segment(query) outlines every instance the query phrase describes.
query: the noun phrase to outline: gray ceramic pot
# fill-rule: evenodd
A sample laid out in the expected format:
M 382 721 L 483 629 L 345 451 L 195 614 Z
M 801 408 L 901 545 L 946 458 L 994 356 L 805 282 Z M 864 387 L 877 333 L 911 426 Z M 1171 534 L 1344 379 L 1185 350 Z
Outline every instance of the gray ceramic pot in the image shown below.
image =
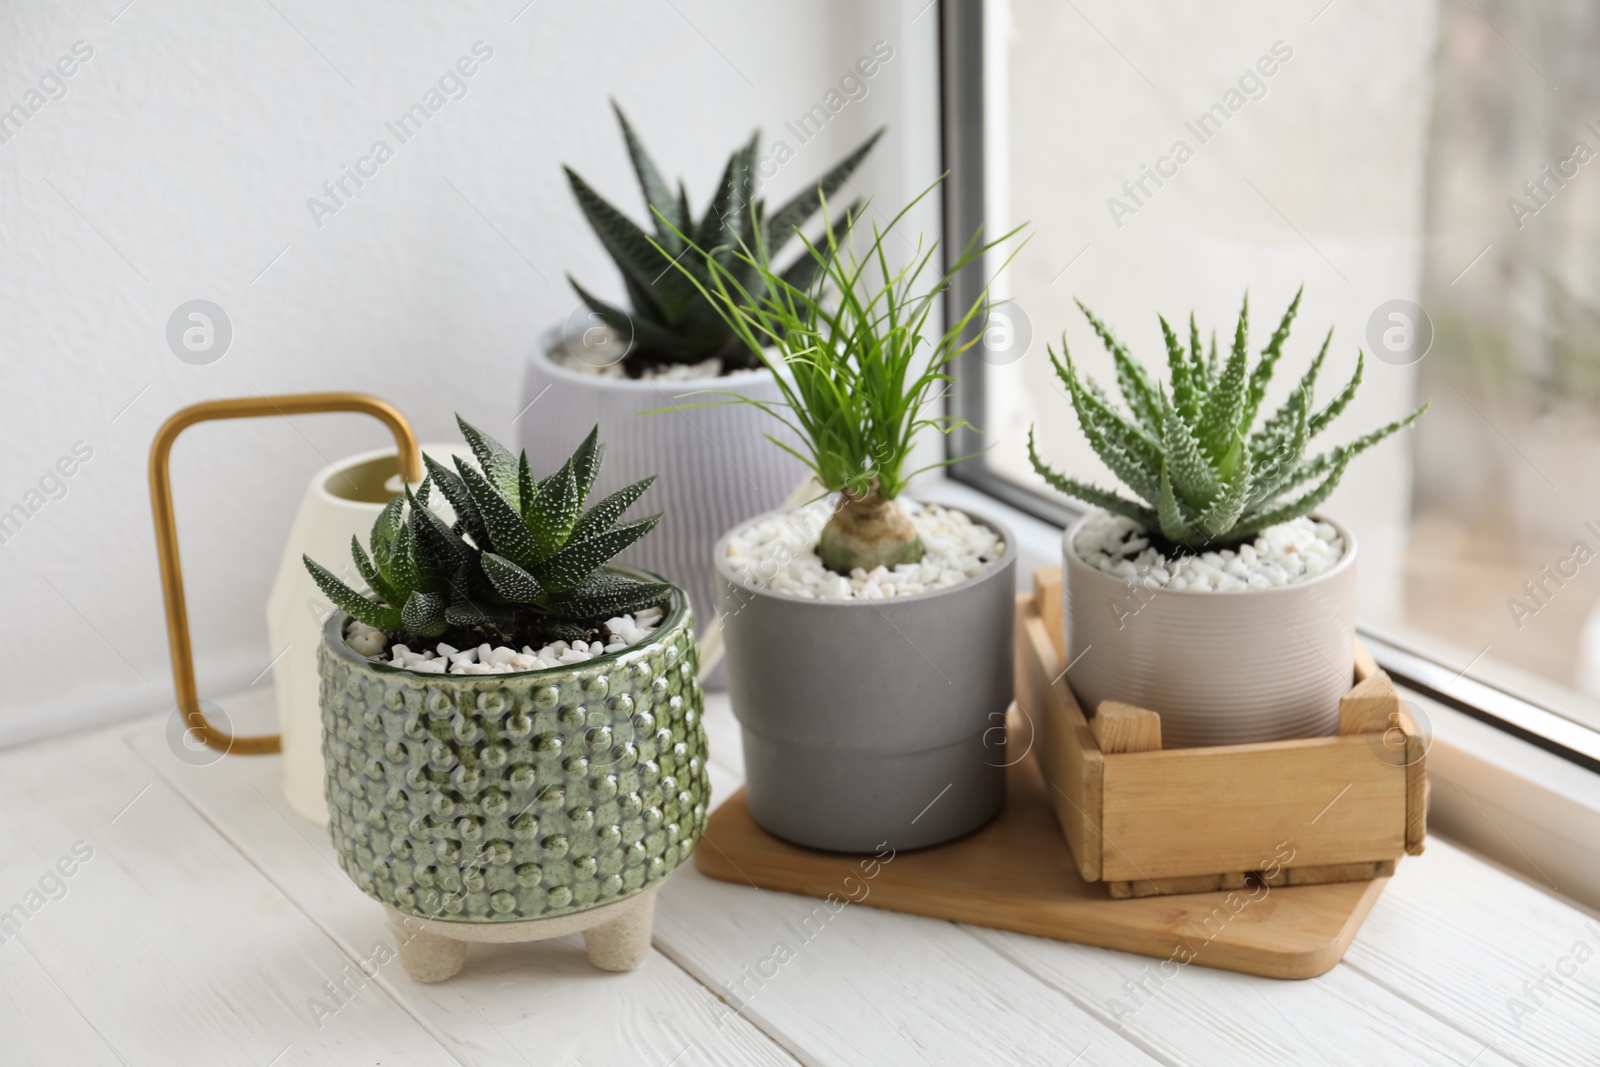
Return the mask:
M 1109 698 L 1160 712 L 1163 748 L 1240 744 L 1337 734 L 1339 698 L 1352 686 L 1357 598 L 1355 538 L 1346 527 L 1334 522 L 1346 548 L 1339 562 L 1320 576 L 1282 587 L 1230 592 L 1148 590 L 1094 568 L 1076 555 L 1073 539 L 1093 513 L 1067 529 L 1063 541 L 1065 568 L 1065 643 L 1071 688 L 1087 711 Z
M 639 645 L 572 666 L 502 675 L 459 676 L 422 674 L 372 662 L 349 648 L 342 637 L 345 615 L 333 614 L 319 648 L 329 830 L 341 867 L 365 894 L 407 915 L 464 922 L 522 922 L 565 915 L 616 902 L 657 883 L 688 857 L 705 826 L 710 796 L 696 650 L 687 602 L 680 591 L 662 624 Z
M 748 800 L 754 819 L 771 833 L 806 847 L 845 852 L 916 848 L 946 842 L 982 826 L 998 813 L 1004 801 L 1004 718 L 1014 690 L 1012 649 L 1016 548 L 1011 532 L 998 522 L 972 515 L 1005 538 L 1004 557 L 981 576 L 945 590 L 881 600 L 813 600 L 765 589 L 735 577 L 726 564 L 727 535 L 716 545 L 719 613 L 723 619 L 730 697 L 742 730 Z

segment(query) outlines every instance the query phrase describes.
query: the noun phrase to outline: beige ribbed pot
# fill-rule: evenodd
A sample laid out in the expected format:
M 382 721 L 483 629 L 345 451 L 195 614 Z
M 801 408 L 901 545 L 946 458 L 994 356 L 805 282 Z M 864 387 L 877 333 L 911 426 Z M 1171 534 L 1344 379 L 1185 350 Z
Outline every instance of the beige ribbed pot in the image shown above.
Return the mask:
M 1352 685 L 1356 612 L 1356 544 L 1348 528 L 1331 520 L 1346 544 L 1344 555 L 1332 569 L 1310 580 L 1271 589 L 1217 592 L 1151 590 L 1100 571 L 1077 557 L 1072 541 L 1092 515 L 1079 520 L 1064 534 L 1066 647 L 1069 683 L 1086 712 L 1109 698 L 1160 712 L 1163 748 L 1234 744 L 1337 734 L 1339 699 Z

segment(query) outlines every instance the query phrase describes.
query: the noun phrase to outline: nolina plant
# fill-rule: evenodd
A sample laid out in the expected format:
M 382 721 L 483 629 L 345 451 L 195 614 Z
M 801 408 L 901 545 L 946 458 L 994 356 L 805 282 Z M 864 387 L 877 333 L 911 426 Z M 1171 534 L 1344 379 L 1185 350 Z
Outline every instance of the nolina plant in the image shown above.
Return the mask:
M 885 131 L 879 129 L 827 173 L 770 213 L 754 191 L 759 131 L 727 161 L 717 193 L 700 219 L 693 218 L 683 183 L 673 193 L 619 107 L 613 104 L 639 184 L 654 222 L 653 238 L 599 195 L 570 167 L 564 169 L 581 209 L 622 275 L 631 307 L 630 312 L 599 299 L 569 277 L 569 281 L 588 308 L 620 336 L 634 341 L 623 363 L 630 367 L 721 359 L 726 370 L 761 366 L 703 294 L 710 275 L 696 257 L 683 254 L 692 245 L 710 251 L 719 267 L 740 273 L 743 284 L 758 294 L 763 281 L 736 265 L 740 248 L 759 249 L 763 261 L 777 254 L 852 174 Z M 778 277 L 804 289 L 821 266 L 813 256 L 802 255 Z M 674 263 L 687 267 L 686 274 L 673 269 Z
M 764 246 L 741 245 L 730 261 L 713 251 L 701 250 L 707 279 L 680 263 L 680 268 L 754 357 L 772 363 L 784 401 L 774 404 L 719 390 L 706 391 L 727 397 L 710 403 L 750 403 L 789 426 L 803 442 L 800 451 L 768 435 L 768 439 L 805 462 L 825 489 L 840 494 L 840 502 L 821 533 L 818 551 L 825 566 L 838 573 L 920 561 L 925 549 L 896 498 L 919 471 L 904 470 L 914 435 L 925 427 L 950 432 L 965 421 L 926 413 L 933 392 L 952 380 L 944 368 L 977 340 L 961 338 L 989 309 L 987 290 L 940 333 L 928 322 L 953 276 L 1019 231 L 982 245 L 976 236 L 950 267 L 919 289 L 919 283 L 938 250 L 918 242 L 906 266 L 895 269 L 885 245 L 890 233 L 936 185 L 923 192 L 880 229 L 874 223 L 870 242 L 860 255 L 849 245 L 861 216 L 847 212 L 843 226 L 828 225 L 817 244 L 801 236 L 816 270 L 810 283 L 799 286 L 773 267 Z
M 1128 518 L 1174 545 L 1191 550 L 1224 547 L 1243 542 L 1263 529 L 1306 515 L 1330 497 L 1351 459 L 1416 420 L 1427 406 L 1349 443 L 1306 458 L 1307 444 L 1348 406 L 1362 382 L 1364 355 L 1360 353 L 1352 379 L 1324 407 L 1314 407 L 1314 387 L 1332 338 L 1331 329 L 1306 374 L 1284 403 L 1258 429 L 1253 427 L 1302 297 L 1298 291 L 1253 367 L 1248 358 L 1248 295 L 1242 307 L 1228 359 L 1220 362 L 1214 334 L 1206 355 L 1192 314 L 1187 348 L 1164 319 L 1160 319 L 1168 356 L 1170 383 L 1158 383 L 1100 319 L 1079 301 L 1080 308 L 1114 360 L 1118 387 L 1131 413 L 1120 412 L 1093 380 L 1081 380 L 1063 338 L 1060 357 L 1049 351 L 1056 372 L 1067 389 L 1086 439 L 1110 469 L 1144 504 L 1055 472 L 1038 457 L 1030 429 L 1028 453 L 1035 469 L 1057 490 Z M 1283 501 L 1285 495 L 1308 483 L 1316 483 L 1302 494 Z
M 519 457 L 457 416 L 458 423 L 479 464 L 455 456 L 453 471 L 425 455 L 429 474 L 417 491 L 391 500 L 371 529 L 370 554 L 352 537 L 354 565 L 373 595 L 359 593 L 307 556 L 303 562 L 326 595 L 352 618 L 396 636 L 412 638 L 451 636 L 462 648 L 483 642 L 542 645 L 548 641 L 588 639 L 605 619 L 664 603 L 673 587 L 604 571 L 605 564 L 650 531 L 661 516 L 616 522 L 650 485 L 653 477 L 625 487 L 586 510 L 582 509 L 605 453 L 596 428 L 557 472 L 536 482 L 524 451 Z M 445 495 L 458 519 L 449 526 L 427 504 L 434 485 Z

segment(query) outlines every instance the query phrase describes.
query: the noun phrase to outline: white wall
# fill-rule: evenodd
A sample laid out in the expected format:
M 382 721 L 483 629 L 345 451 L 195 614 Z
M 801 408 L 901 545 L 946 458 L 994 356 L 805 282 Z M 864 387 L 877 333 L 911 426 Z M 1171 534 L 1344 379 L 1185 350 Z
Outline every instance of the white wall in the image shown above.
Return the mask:
M 204 398 L 329 389 L 369 390 L 398 404 L 426 440 L 453 437 L 452 410 L 510 438 L 521 363 L 537 336 L 576 306 L 563 272 L 616 297 L 621 284 L 572 203 L 558 164 L 570 163 L 629 212 L 642 211 L 606 98 L 622 102 L 668 175 L 684 175 L 702 208 L 730 150 L 758 124 L 771 136 L 822 97 L 875 40 L 887 40 L 896 56 L 768 185 L 774 196 L 793 192 L 884 121 L 894 128 L 856 184 L 894 204 L 937 172 L 931 105 L 935 13 L 916 3 L 794 2 L 756 5 L 720 0 L 499 3 L 184 3 L 173 0 L 102 0 L 96 3 L 13 3 L 0 10 L 0 106 L 42 104 L 0 149 L 0 508 L 39 506 L 0 548 L 0 641 L 9 664 L 0 702 L 0 744 L 170 703 L 170 682 L 145 471 L 152 432 L 175 409 Z M 270 660 L 261 610 L 303 484 L 329 460 L 386 442 L 382 427 L 354 415 L 201 426 L 179 441 L 172 464 L 202 692 L 249 683 Z M 173 309 L 197 297 L 220 304 L 234 327 L 231 347 L 218 362 L 198 367 L 176 359 L 164 336 Z M 494 53 L 407 144 L 385 129 L 480 41 Z M 338 211 L 315 222 L 306 201 L 383 139 L 395 153 Z M 93 453 L 51 498 L 29 492 L 78 441 Z M 48 74 L 78 43 L 93 54 L 59 82 Z

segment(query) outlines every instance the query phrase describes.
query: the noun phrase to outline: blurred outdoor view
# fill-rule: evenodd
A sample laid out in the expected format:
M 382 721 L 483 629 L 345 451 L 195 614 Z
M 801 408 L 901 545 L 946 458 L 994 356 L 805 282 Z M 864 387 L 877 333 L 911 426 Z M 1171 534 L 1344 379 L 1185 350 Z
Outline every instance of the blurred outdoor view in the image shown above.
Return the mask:
M 1157 312 L 1175 323 L 1194 309 L 1202 327 L 1226 338 L 1248 287 L 1256 351 L 1301 283 L 1307 293 L 1274 392 L 1280 397 L 1302 372 L 1331 325 L 1335 338 L 1317 396 L 1332 396 L 1367 352 L 1362 394 L 1318 443 L 1325 449 L 1375 427 L 1426 399 L 1433 407 L 1413 432 L 1358 459 L 1326 510 L 1357 532 L 1365 623 L 1581 720 L 1600 726 L 1600 201 L 1600 7 L 1544 0 L 1315 0 L 1307 4 L 1247 3 L 1203 10 L 1171 0 L 1165 19 L 1109 4 L 1017 0 L 989 5 L 985 70 L 989 216 L 994 227 L 1031 219 L 1035 237 L 1001 283 L 1017 330 L 1033 339 L 1015 360 L 990 358 L 985 423 L 995 470 L 1041 490 L 1022 445 L 1035 424 L 1043 455 L 1109 487 L 1114 481 L 1083 443 L 1043 350 L 1061 341 L 1108 386 L 1111 366 L 1072 300 L 1083 299 L 1151 365 L 1165 368 Z

